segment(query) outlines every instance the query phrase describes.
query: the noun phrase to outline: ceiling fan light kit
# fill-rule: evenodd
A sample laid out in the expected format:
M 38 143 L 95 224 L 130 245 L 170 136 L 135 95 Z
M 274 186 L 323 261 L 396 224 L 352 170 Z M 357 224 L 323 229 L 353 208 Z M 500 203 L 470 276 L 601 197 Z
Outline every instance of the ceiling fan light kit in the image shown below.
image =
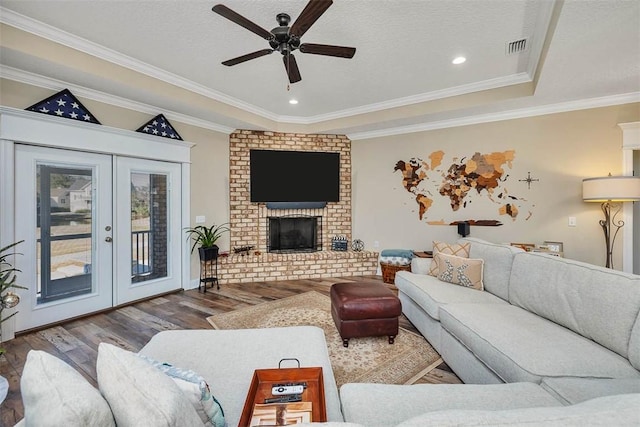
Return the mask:
M 264 56 L 268 55 L 276 51 L 280 52 L 283 56 L 283 61 L 290 83 L 296 83 L 302 79 L 293 51 L 298 50 L 302 53 L 345 58 L 351 58 L 355 55 L 356 49 L 351 47 L 309 43 L 301 43 L 301 38 L 317 20 L 332 4 L 333 0 L 310 0 L 294 23 L 290 26 L 291 17 L 286 13 L 279 13 L 276 17 L 279 26 L 269 31 L 254 23 L 236 12 L 221 4 L 214 6 L 212 11 L 241 26 L 268 41 L 271 49 L 264 49 L 224 61 L 222 65 L 231 66 Z

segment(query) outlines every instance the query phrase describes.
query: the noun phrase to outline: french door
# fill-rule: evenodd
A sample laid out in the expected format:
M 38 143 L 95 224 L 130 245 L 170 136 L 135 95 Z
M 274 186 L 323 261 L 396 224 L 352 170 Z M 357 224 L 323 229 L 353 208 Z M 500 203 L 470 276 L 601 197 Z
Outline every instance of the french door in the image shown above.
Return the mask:
M 116 180 L 116 223 L 114 239 L 119 243 L 115 256 L 116 265 L 115 302 L 118 305 L 177 289 L 181 287 L 181 206 L 180 164 L 137 159 L 126 157 L 116 157 L 115 162 Z
M 16 332 L 79 316 L 176 289 L 181 288 L 180 225 L 180 164 L 17 144 L 15 152 L 15 199 L 16 237 L 25 241 L 18 249 L 25 256 L 17 257 L 17 266 L 21 271 L 21 282 L 29 289 L 20 291 L 22 302 L 16 318 Z

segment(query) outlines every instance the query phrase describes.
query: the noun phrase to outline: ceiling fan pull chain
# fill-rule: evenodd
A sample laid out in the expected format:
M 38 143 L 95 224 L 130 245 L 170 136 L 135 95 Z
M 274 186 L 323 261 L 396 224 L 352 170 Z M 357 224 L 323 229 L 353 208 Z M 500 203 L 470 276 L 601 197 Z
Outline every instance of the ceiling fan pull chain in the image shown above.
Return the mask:
M 290 55 L 288 52 L 287 57 L 287 77 L 289 77 L 290 69 Z M 290 91 L 290 83 L 288 83 L 287 86 L 287 91 Z

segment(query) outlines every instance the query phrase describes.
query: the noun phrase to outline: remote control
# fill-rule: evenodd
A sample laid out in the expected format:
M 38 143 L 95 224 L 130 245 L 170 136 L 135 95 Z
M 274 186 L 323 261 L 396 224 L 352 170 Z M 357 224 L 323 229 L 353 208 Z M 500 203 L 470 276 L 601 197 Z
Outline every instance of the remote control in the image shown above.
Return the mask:
M 276 386 L 272 387 L 272 395 L 276 396 L 285 395 L 300 394 L 304 391 L 304 387 L 301 385 L 294 385 L 290 386 Z
M 264 402 L 265 404 L 274 403 L 282 403 L 301 402 L 302 400 L 302 394 L 294 394 L 290 395 L 287 395 L 278 397 L 270 398 L 265 399 Z

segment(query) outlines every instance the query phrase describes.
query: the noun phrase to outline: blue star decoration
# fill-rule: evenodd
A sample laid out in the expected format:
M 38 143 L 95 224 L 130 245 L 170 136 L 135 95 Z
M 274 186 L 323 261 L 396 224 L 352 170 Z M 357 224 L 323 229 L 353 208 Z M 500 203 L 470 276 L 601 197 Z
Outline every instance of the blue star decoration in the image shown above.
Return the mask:
M 181 136 L 175 130 L 163 114 L 159 114 L 151 120 L 144 125 L 137 129 L 137 132 L 147 133 L 148 134 L 173 139 L 182 140 Z
M 97 124 L 101 124 L 67 88 L 25 109 L 26 110 L 76 120 Z

